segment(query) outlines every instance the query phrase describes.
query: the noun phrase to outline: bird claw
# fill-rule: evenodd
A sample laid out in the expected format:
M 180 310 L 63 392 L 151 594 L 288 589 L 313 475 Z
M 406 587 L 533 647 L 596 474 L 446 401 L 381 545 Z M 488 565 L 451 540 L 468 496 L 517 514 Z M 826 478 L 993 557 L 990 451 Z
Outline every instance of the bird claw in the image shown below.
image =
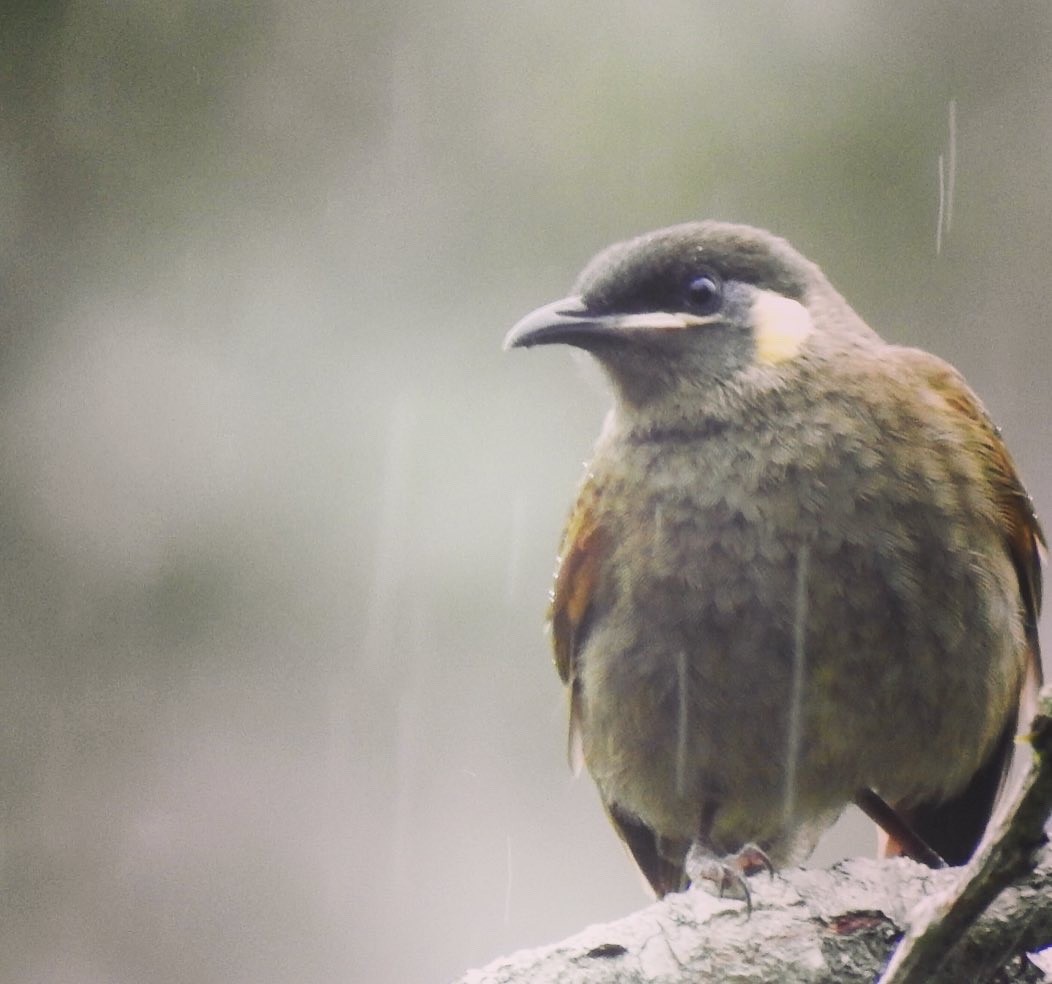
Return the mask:
M 717 856 L 709 849 L 695 842 L 691 847 L 685 860 L 685 869 L 692 885 L 697 885 L 702 881 L 712 883 L 718 897 L 737 898 L 745 902 L 747 918 L 752 915 L 752 900 L 746 877 L 765 870 L 773 877 L 774 868 L 767 854 L 757 845 L 750 843 L 745 845 L 735 853 L 722 857 Z
M 743 875 L 750 876 L 766 870 L 770 877 L 774 877 L 774 867 L 767 853 L 755 843 L 747 843 L 734 855 L 729 856 L 740 870 Z

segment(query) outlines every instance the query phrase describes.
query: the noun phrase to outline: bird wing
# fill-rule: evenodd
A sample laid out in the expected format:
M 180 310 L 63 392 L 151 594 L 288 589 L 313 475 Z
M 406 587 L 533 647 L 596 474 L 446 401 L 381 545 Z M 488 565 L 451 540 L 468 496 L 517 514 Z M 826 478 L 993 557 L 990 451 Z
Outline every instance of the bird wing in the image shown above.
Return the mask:
M 559 553 L 549 614 L 556 667 L 563 682 L 569 684 L 573 680 L 577 655 L 584 640 L 584 633 L 590 614 L 600 568 L 600 536 L 598 522 L 599 489 L 594 479 L 590 478 L 583 484 L 564 531 Z
M 596 595 L 607 548 L 599 520 L 600 486 L 590 475 L 582 486 L 563 535 L 556 572 L 549 617 L 556 667 L 570 694 L 568 748 L 570 763 L 576 774 L 584 761 L 582 732 L 584 727 L 581 687 L 578 671 L 580 656 L 594 620 Z M 646 824 L 622 810 L 617 804 L 604 798 L 604 806 L 611 822 L 658 897 L 685 887 L 687 882 L 682 863 L 669 857 L 682 859 L 687 845 L 665 845 Z
M 999 432 L 980 401 L 957 371 L 932 355 L 915 350 L 901 350 L 912 367 L 919 370 L 929 392 L 940 398 L 960 428 L 989 482 L 1005 547 L 1017 575 L 1020 611 L 1026 639 L 1025 670 L 1018 701 L 985 763 L 980 767 L 965 788 L 949 800 L 936 803 L 896 804 L 896 808 L 921 839 L 952 864 L 963 864 L 974 851 L 987 826 L 1011 764 L 1018 719 L 1033 713 L 1042 676 L 1037 626 L 1041 605 L 1043 561 L 1047 544 L 1031 501 Z M 897 853 L 893 842 L 887 853 Z
M 602 539 L 598 522 L 599 487 L 590 475 L 582 486 L 564 532 L 560 548 L 549 614 L 550 627 L 556 667 L 563 682 L 569 687 L 570 701 L 568 749 L 571 765 L 576 775 L 583 761 L 580 684 L 577 673 L 578 656 L 586 640 L 593 612 L 593 603 L 600 572 L 602 552 Z
M 1042 565 L 1047 546 L 1032 500 L 1024 487 L 998 428 L 993 423 L 979 400 L 956 370 L 929 355 L 928 383 L 953 412 L 966 420 L 975 442 L 974 450 L 981 461 L 992 488 L 1007 550 L 1015 568 L 1019 584 L 1021 607 L 1035 682 L 1040 685 L 1041 671 L 1037 626 L 1042 600 Z

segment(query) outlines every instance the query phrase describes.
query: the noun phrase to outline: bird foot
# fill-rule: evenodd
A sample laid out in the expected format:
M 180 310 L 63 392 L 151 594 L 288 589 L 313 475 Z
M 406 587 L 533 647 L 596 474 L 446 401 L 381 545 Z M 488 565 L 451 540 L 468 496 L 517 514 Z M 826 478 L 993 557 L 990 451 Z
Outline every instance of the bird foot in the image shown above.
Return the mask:
M 686 872 L 692 884 L 697 885 L 704 881 L 712 884 L 718 897 L 736 898 L 746 902 L 746 915 L 751 917 L 752 909 L 751 893 L 745 877 L 766 870 L 773 878 L 774 868 L 767 854 L 757 845 L 750 843 L 745 845 L 735 853 L 721 857 L 695 840 L 688 852 L 684 864 Z

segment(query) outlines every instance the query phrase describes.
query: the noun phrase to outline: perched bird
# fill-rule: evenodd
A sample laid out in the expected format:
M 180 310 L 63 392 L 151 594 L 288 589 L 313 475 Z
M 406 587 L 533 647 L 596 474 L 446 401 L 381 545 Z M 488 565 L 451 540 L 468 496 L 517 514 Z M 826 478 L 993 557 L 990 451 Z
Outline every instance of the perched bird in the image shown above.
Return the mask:
M 564 534 L 549 614 L 556 666 L 569 691 L 571 755 L 587 765 L 613 824 L 659 897 L 701 879 L 745 889 L 740 872 L 800 861 L 846 804 L 856 802 L 886 830 L 889 853 L 906 853 L 932 864 L 967 861 L 983 835 L 1012 755 L 1017 723 L 1041 680 L 1037 633 L 1044 539 L 1032 505 L 997 429 L 957 370 L 929 353 L 886 343 L 861 320 L 816 266 L 782 239 L 756 228 L 706 221 L 673 226 L 607 248 L 586 265 L 570 296 L 529 313 L 507 335 L 508 349 L 563 342 L 591 353 L 611 380 L 614 398 Z

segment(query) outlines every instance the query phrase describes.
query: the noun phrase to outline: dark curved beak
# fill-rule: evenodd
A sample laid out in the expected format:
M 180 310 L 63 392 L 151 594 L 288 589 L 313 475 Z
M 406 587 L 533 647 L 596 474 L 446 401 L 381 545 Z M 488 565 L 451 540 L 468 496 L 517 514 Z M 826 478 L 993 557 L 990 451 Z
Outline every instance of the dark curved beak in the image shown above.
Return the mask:
M 503 345 L 505 350 L 530 347 L 535 345 L 561 343 L 572 344 L 581 344 L 599 334 L 608 333 L 610 325 L 602 317 L 591 316 L 579 296 L 569 296 L 538 308 L 525 316 L 514 325 L 505 337 Z
M 536 345 L 562 343 L 587 349 L 603 343 L 656 332 L 673 332 L 714 322 L 718 316 L 703 317 L 683 312 L 658 311 L 622 314 L 595 314 L 589 311 L 579 296 L 569 296 L 534 310 L 513 326 L 504 339 L 504 349 L 525 348 Z

